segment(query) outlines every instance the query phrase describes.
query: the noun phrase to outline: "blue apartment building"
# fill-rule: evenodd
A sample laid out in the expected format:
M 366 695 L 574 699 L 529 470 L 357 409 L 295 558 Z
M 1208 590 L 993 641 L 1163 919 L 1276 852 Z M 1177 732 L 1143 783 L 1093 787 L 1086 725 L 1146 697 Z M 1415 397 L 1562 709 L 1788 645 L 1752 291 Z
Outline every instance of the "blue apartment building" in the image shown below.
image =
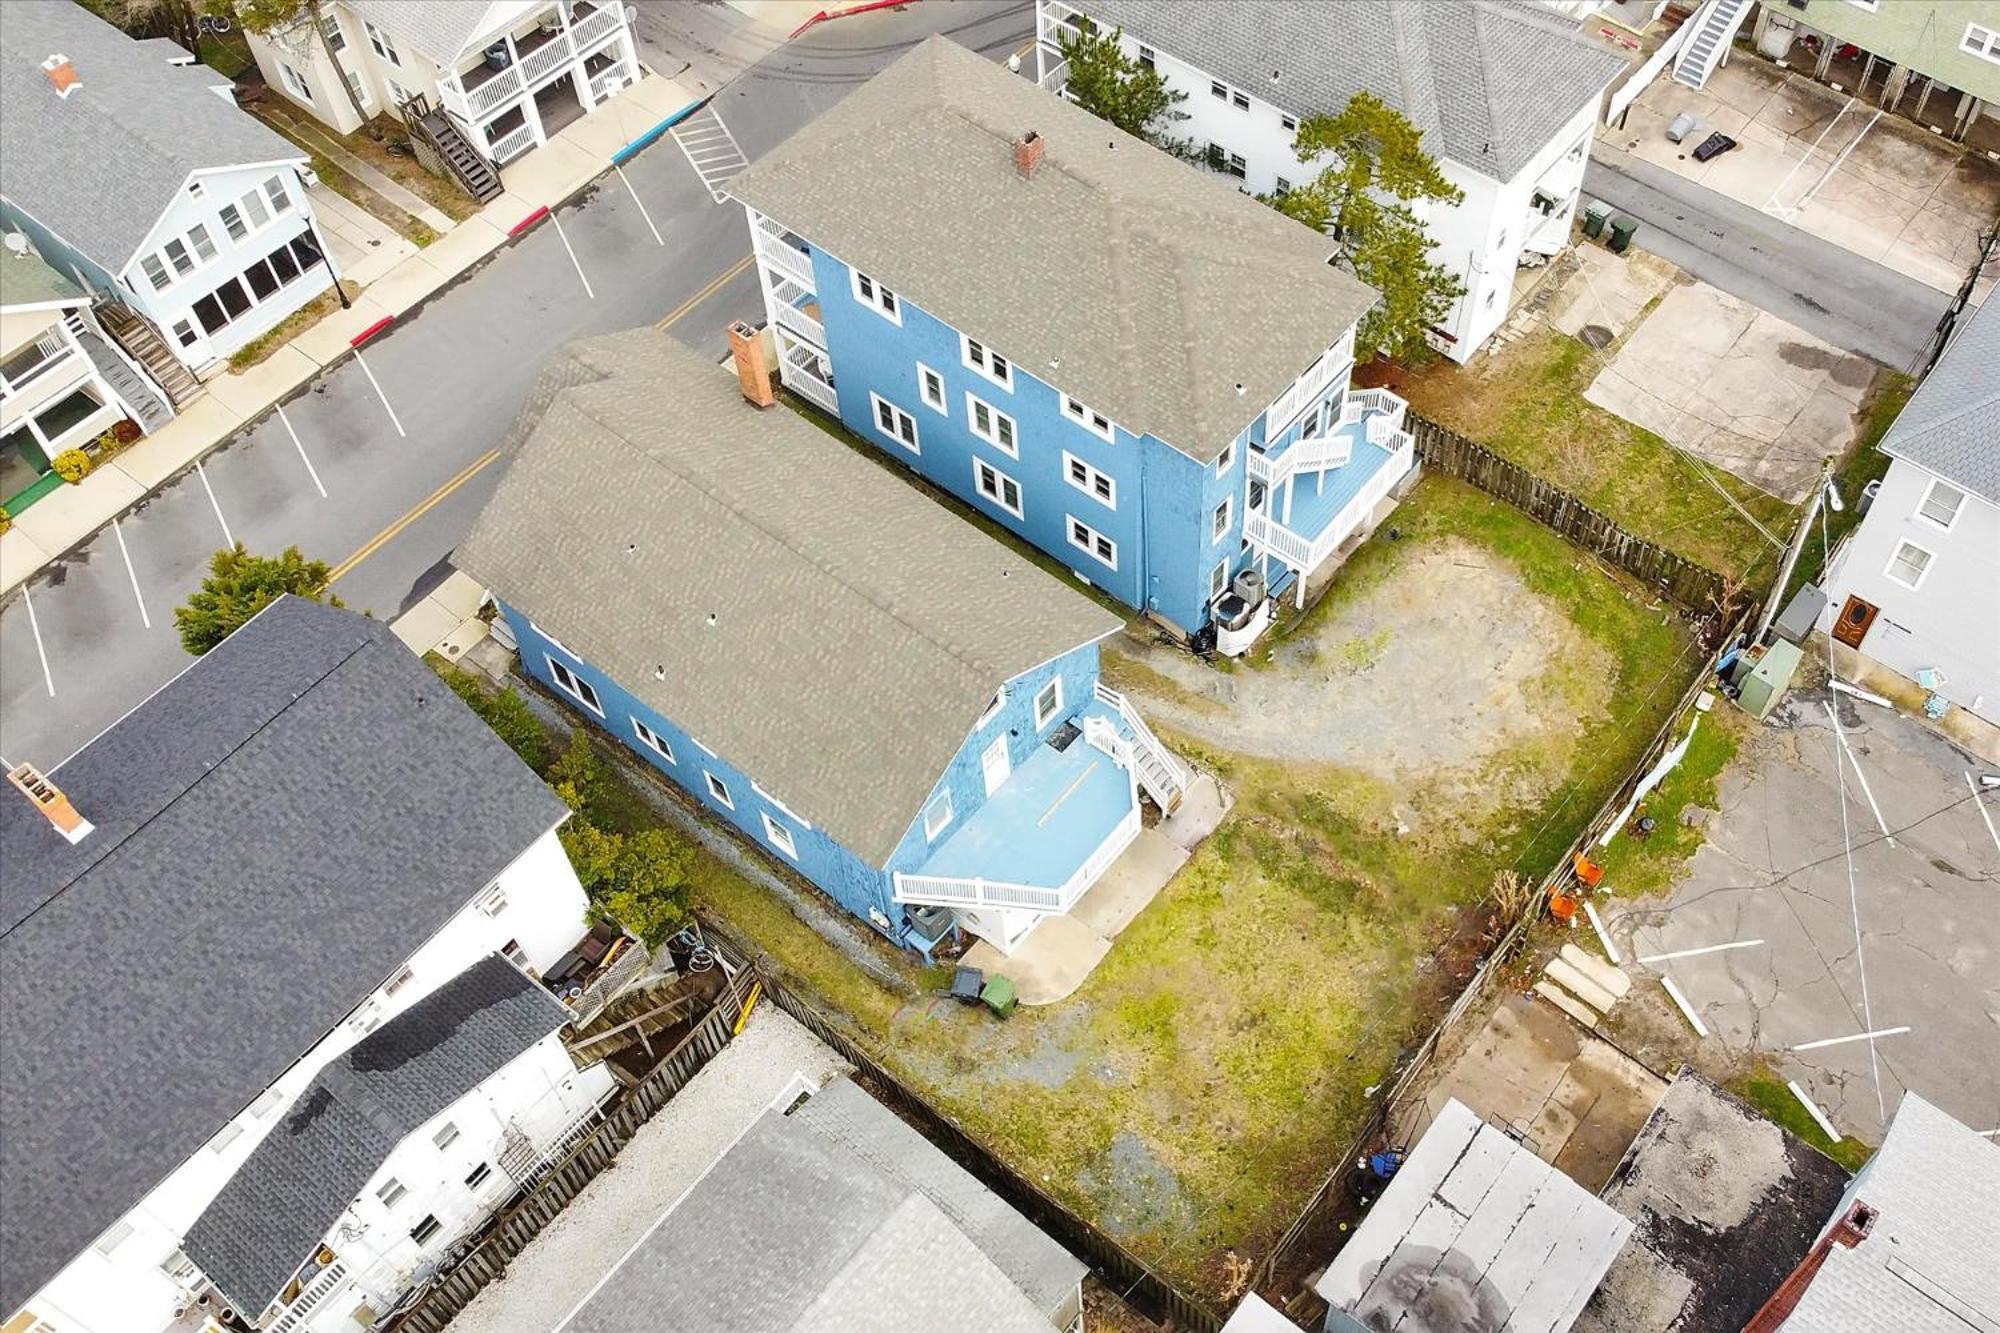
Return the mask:
M 1122 697 L 1099 682 L 1098 644 L 1120 620 L 786 408 L 760 412 L 742 399 L 737 378 L 655 328 L 573 343 L 546 368 L 510 437 L 508 471 L 454 561 L 493 592 L 527 672 L 729 825 L 893 941 L 926 952 L 956 928 L 1010 951 L 1044 916 L 1067 911 L 1140 833 L 1142 795 L 1164 811 L 1177 805 L 1192 777 Z M 740 358 L 762 355 L 753 340 L 731 337 Z M 741 384 L 764 383 L 754 366 Z
M 1209 625 L 1218 599 L 1253 568 L 1270 591 L 1304 590 L 1384 516 L 1417 468 L 1400 400 L 1383 391 L 1350 391 L 1355 325 L 1376 293 L 1328 264 L 1333 242 L 961 47 L 934 36 L 735 178 L 729 192 L 745 206 L 783 383 L 910 468 L 1063 562 L 1078 576 L 1184 633 Z

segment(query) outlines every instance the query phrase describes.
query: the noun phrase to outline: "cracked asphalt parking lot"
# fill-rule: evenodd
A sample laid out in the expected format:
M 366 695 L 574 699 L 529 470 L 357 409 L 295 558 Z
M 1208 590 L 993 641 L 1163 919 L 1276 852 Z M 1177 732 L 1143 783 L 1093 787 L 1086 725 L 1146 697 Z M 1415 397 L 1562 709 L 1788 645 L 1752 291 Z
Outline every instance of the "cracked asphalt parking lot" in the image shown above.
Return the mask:
M 1721 779 L 1719 815 L 1672 895 L 1633 903 L 1612 928 L 1634 955 L 1655 955 L 1761 939 L 1761 945 L 1729 948 L 1652 965 L 1677 983 L 1716 1037 L 1741 1050 L 1764 1051 L 1785 1075 L 1796 1079 L 1841 1129 L 1875 1143 L 1905 1089 L 1914 1090 L 1979 1132 L 2000 1128 L 2000 848 L 1987 821 L 2000 822 L 2000 791 L 1975 795 L 1967 780 L 1993 770 L 1897 712 L 1840 698 L 1841 723 L 1868 789 L 1847 769 L 1845 814 L 1854 845 L 1852 901 L 1843 837 L 1837 743 L 1824 689 L 1795 693 L 1754 736 Z M 1878 1102 L 1868 1040 L 1850 1040 L 1797 1052 L 1799 1045 L 1904 1026 L 1910 1031 L 1875 1039 L 1882 1095 Z M 1862 949 L 1856 950 L 1857 905 Z

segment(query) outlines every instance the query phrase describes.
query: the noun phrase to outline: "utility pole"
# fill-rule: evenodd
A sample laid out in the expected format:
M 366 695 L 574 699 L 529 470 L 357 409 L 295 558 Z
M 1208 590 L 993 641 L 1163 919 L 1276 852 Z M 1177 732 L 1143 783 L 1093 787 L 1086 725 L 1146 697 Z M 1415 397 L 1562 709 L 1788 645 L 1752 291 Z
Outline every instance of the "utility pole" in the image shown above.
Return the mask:
M 1926 347 L 1909 366 L 1909 373 L 1921 378 L 1934 368 L 1944 351 L 1957 321 L 1970 302 L 1972 293 L 1985 268 L 2000 252 L 2000 217 L 1996 217 L 1990 228 L 1980 236 L 1979 253 L 1970 265 L 1966 276 L 1945 312 L 1940 318 Z
M 1753 645 L 1761 641 L 1776 615 L 1799 556 L 1831 484 L 1833 456 L 1823 458 L 1821 472 L 1813 488 L 1812 495 L 1788 546 L 1755 628 L 1748 642 Z

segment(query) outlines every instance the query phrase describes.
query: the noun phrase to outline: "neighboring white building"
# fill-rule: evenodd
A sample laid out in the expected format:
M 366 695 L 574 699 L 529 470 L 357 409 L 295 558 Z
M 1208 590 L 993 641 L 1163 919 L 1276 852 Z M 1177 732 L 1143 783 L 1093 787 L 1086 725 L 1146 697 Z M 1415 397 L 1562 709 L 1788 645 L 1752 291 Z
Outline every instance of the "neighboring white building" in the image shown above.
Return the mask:
M 1567 248 L 1600 96 L 1625 65 L 1624 58 L 1588 42 L 1561 15 L 1506 0 L 1437 4 L 1413 0 L 1349 0 L 1327 5 L 1261 0 L 1208 4 L 1163 0 L 1037 0 L 1037 75 L 1044 86 L 1060 89 L 1065 79 L 1058 36 L 1085 21 L 1122 32 L 1121 46 L 1187 96 L 1172 135 L 1190 139 L 1251 193 L 1276 194 L 1317 176 L 1317 168 L 1300 162 L 1292 148 L 1300 118 L 1340 112 L 1356 92 L 1372 92 L 1409 119 L 1464 200 L 1456 206 L 1420 208 L 1435 243 L 1434 259 L 1460 277 L 1467 291 L 1432 337 L 1436 347 L 1457 362 L 1468 361 L 1508 316 L 1516 270 Z
M 368 116 L 391 113 L 416 96 L 448 115 L 471 148 L 501 166 L 545 142 L 551 134 L 639 80 L 638 55 L 622 0 L 324 0 L 325 42 L 302 24 L 286 33 L 248 36 L 251 50 L 269 86 L 341 134 L 360 127 L 352 102 L 339 85 L 347 81 Z
M 585 897 L 555 834 L 568 809 L 381 622 L 285 597 L 48 775 L 62 794 L 36 802 L 11 789 L 0 797 L 0 1121 L 0 1310 L 50 1333 L 208 1333 L 225 1304 L 257 1327 L 352 1332 L 357 1309 L 385 1313 L 409 1281 L 497 1202 L 570 1134 L 609 1089 L 606 1070 L 575 1071 L 551 1035 L 565 1016 L 527 977 L 564 957 L 584 932 Z M 335 1130 L 342 1150 L 309 1172 L 295 1155 Z M 333 1262 L 312 1264 L 323 1239 Z
M 6 0 L 5 52 L 0 54 L 0 120 L 7 144 L 0 156 L 0 220 L 30 236 L 46 262 L 93 294 L 104 325 L 178 404 L 195 392 L 194 376 L 208 371 L 332 287 L 336 272 L 313 223 L 307 154 L 235 106 L 230 83 L 165 38 L 136 41 L 70 0 Z
M 1893 460 L 1862 522 L 1835 553 L 1826 577 L 1827 623 L 1836 639 L 1990 722 L 2000 723 L 2000 302 L 1990 298 L 1964 323 L 1879 445 Z

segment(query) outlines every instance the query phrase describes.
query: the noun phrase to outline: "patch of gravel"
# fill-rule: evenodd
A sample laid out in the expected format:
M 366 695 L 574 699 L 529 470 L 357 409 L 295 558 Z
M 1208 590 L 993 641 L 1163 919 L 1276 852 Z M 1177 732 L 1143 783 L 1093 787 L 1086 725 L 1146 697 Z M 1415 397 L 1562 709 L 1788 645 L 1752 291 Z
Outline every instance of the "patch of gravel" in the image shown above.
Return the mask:
M 772 1004 L 762 1004 L 739 1036 L 636 1133 L 609 1169 L 598 1176 L 448 1326 L 453 1333 L 527 1333 L 554 1328 L 783 1090 L 796 1072 L 820 1085 L 850 1068 L 832 1051 Z
M 1188 1226 L 1194 1210 L 1175 1173 L 1155 1155 L 1145 1141 L 1128 1130 L 1119 1130 L 1113 1137 L 1108 1152 L 1080 1172 L 1078 1182 L 1085 1192 L 1099 1203 L 1107 1229 L 1117 1236 L 1160 1230 L 1180 1232 Z

